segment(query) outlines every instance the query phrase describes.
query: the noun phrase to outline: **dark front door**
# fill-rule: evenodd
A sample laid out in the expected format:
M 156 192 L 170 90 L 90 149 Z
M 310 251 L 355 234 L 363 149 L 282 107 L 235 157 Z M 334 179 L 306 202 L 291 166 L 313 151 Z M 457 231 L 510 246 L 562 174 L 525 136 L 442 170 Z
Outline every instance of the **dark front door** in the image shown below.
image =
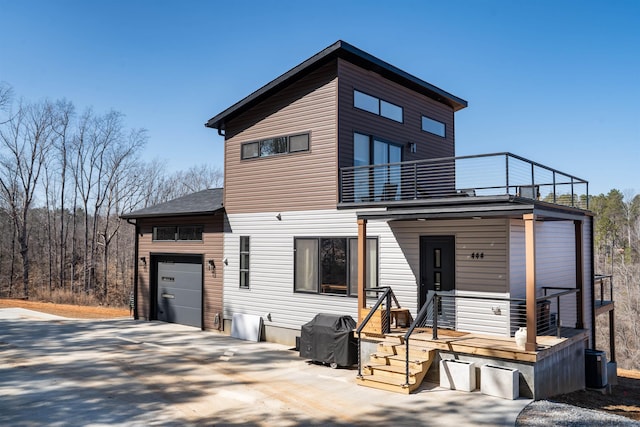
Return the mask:
M 434 307 L 437 311 L 439 326 L 444 327 L 455 328 L 455 299 L 446 297 L 455 294 L 455 236 L 420 236 L 420 280 L 419 299 L 421 308 L 434 293 L 443 297 Z

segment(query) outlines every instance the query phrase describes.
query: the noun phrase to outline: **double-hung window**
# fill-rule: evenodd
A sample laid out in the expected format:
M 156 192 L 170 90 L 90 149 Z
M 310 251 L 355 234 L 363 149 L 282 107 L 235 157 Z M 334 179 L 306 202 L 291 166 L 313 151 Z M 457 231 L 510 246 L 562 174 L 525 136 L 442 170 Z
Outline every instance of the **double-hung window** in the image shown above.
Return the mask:
M 294 288 L 296 292 L 357 296 L 358 292 L 358 265 L 357 238 L 335 237 L 301 237 L 294 240 L 294 263 L 295 269 Z M 367 286 L 375 286 L 377 282 L 377 238 L 367 238 L 367 275 L 366 280 Z

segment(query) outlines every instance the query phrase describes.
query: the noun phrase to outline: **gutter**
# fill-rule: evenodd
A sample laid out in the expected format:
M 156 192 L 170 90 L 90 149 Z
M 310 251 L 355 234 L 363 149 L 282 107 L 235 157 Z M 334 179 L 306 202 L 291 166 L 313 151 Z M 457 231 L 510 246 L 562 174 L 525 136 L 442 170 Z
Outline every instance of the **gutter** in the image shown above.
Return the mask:
M 134 263 L 134 274 L 133 293 L 134 297 L 133 308 L 133 316 L 134 320 L 139 320 L 138 307 L 138 266 L 139 244 L 139 226 L 137 222 L 133 222 L 127 218 L 126 221 L 131 225 L 135 225 L 135 234 Z

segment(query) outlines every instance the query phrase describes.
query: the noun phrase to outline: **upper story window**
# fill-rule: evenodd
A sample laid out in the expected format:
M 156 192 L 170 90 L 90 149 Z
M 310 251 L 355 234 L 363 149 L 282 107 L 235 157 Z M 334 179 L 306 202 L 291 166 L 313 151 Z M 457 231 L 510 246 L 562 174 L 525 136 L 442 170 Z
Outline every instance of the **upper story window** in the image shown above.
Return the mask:
M 446 129 L 445 124 L 441 122 L 431 118 L 422 115 L 422 130 L 444 138 L 446 135 Z
M 389 102 L 356 90 L 354 90 L 354 105 L 355 107 L 392 120 L 402 123 L 403 121 L 403 108 L 399 106 Z
M 187 226 L 153 226 L 153 241 L 202 241 L 203 229 L 203 225 L 191 225 Z
M 241 149 L 241 159 L 249 159 L 261 157 L 267 157 L 275 155 L 299 152 L 309 151 L 309 133 L 299 134 L 266 139 L 242 144 Z

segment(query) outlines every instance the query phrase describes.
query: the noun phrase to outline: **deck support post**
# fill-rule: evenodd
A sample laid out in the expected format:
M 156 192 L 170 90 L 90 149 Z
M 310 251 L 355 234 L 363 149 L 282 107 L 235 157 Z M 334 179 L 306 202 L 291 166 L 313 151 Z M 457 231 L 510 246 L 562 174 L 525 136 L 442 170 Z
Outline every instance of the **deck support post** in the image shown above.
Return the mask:
M 537 319 L 536 312 L 537 308 L 536 293 L 536 259 L 535 228 L 536 214 L 524 214 L 523 218 L 525 226 L 525 246 L 526 268 L 526 317 L 527 337 L 525 346 L 525 350 L 530 351 L 535 351 L 537 347 L 536 337 L 537 335 Z
M 578 329 L 584 329 L 584 312 L 583 308 L 584 288 L 584 256 L 583 247 L 584 243 L 583 234 L 583 222 L 580 220 L 574 220 L 575 236 L 575 251 L 576 273 L 576 287 L 579 291 L 575 293 L 576 299 L 576 308 L 577 312 L 576 327 Z M 593 328 L 596 325 L 592 325 Z
M 358 263 L 357 269 L 358 273 L 358 324 L 360 324 L 364 318 L 363 313 L 363 309 L 366 308 L 366 278 L 367 264 L 366 259 L 367 231 L 367 219 L 357 219 L 358 227 L 357 255 Z

